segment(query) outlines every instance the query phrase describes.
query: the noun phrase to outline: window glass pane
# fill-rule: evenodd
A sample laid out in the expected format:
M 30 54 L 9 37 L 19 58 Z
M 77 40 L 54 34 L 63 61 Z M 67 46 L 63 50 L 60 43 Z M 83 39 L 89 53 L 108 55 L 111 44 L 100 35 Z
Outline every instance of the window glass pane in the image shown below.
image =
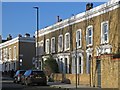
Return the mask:
M 107 36 L 108 38 L 107 34 L 104 34 L 104 40 L 107 41 Z
M 77 47 L 81 46 L 81 36 L 80 31 L 77 31 L 77 36 L 76 37 L 77 43 Z
M 46 52 L 49 53 L 49 40 L 47 40 L 46 43 Z
M 55 50 L 55 38 L 53 38 L 51 44 L 52 44 L 51 47 L 52 45 L 51 49 L 52 47 L 52 52 L 56 51 Z
M 79 46 L 81 46 L 81 40 L 79 40 L 78 45 Z
M 89 44 L 93 43 L 92 42 L 91 37 L 87 38 L 89 39 Z
M 66 49 L 69 48 L 69 40 L 70 42 L 69 37 L 70 39 L 69 35 L 70 34 L 66 35 Z
M 81 73 L 81 57 L 79 55 L 79 73 Z
M 65 73 L 67 73 L 67 58 L 65 58 Z
M 81 39 L 80 38 L 80 31 L 77 31 L 77 40 Z
M 104 31 L 102 32 L 107 33 L 107 23 L 106 23 L 104 24 L 103 25 L 103 29 Z
M 59 46 L 60 44 L 60 50 L 62 47 L 62 37 L 58 38 L 60 39 Z
M 88 36 L 91 36 L 92 35 L 91 28 L 88 28 Z

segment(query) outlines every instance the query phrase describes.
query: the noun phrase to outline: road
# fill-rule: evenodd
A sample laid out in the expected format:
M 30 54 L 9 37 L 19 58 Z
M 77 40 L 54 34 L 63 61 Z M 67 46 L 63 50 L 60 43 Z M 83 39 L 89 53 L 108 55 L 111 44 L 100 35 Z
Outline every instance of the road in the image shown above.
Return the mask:
M 13 80 L 3 80 L 2 83 L 2 90 L 49 90 L 47 89 L 52 90 L 54 90 L 54 88 L 50 87 L 50 85 L 45 86 L 41 86 L 35 85 L 29 86 L 18 84 L 13 83 Z M 62 90 L 62 89 L 61 88 L 61 90 Z
M 77 90 L 74 88 L 69 89 L 67 88 L 68 89 L 64 88 L 60 88 L 56 87 L 57 88 L 54 87 L 50 87 L 53 85 L 50 84 L 46 86 L 41 86 L 35 85 L 29 86 L 18 84 L 13 83 L 13 80 L 2 80 L 2 90 Z M 86 87 L 88 88 L 81 88 L 83 87 L 76 89 L 78 90 L 119 90 L 117 89 L 108 89 L 94 88 L 90 88 Z M 69 85 L 68 87 L 70 87 Z

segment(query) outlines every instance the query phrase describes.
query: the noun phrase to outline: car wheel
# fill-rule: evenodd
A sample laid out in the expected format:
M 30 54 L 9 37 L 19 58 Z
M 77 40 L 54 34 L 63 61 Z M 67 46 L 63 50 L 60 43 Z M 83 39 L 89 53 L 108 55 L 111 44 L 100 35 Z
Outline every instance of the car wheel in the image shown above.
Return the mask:
M 48 84 L 46 83 L 41 84 L 44 86 L 45 86 Z
M 16 83 L 15 79 L 13 82 L 14 83 Z
M 25 80 L 25 85 L 27 85 L 28 87 L 29 84 L 27 80 Z
M 22 80 L 21 85 L 24 85 L 24 82 Z
M 15 82 L 18 84 L 21 82 L 17 81 Z

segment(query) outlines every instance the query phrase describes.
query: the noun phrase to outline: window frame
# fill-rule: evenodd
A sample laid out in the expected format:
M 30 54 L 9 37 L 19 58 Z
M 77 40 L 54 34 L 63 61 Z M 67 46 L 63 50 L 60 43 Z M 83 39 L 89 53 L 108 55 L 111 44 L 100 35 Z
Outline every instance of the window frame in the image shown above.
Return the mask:
M 17 58 L 17 50 L 16 46 L 13 47 L 13 51 L 14 55 L 13 53 L 13 59 L 16 60 Z M 15 49 L 16 49 L 16 50 L 15 51 Z
M 81 29 L 78 29 L 76 32 L 76 40 L 77 44 L 77 48 L 81 48 L 82 46 L 82 34 Z M 79 35 L 77 33 L 80 32 L 80 37 L 79 40 L 77 35 Z M 79 43 L 78 44 L 79 41 L 80 39 L 80 45 L 78 45 Z
M 8 55 L 9 59 L 8 58 L 9 61 L 12 60 L 12 48 L 9 48 L 9 55 L 8 53 L 9 57 Z
M 92 46 L 93 44 L 93 27 L 94 26 L 90 25 L 86 28 L 86 45 L 88 46 Z M 88 36 L 89 35 L 88 31 L 89 33 L 89 28 L 91 28 L 91 36 Z M 91 37 L 91 45 L 89 42 L 89 38 Z
M 109 22 L 107 21 L 103 21 L 101 24 L 101 44 L 104 44 L 109 42 Z M 106 32 L 105 34 L 103 30 L 103 25 L 106 24 L 107 24 L 107 41 L 105 40 L 105 36 Z
M 1 55 L 3 55 L 2 51 L 3 52 L 1 48 L 0 53 L 0 60 L 2 61 L 3 56 Z
M 66 33 L 65 36 L 65 41 L 64 45 L 65 47 L 65 51 L 70 50 L 70 33 Z M 67 49 L 67 45 L 66 41 L 67 41 L 68 41 L 68 40 L 66 40 L 67 35 L 69 36 L 69 46 Z
M 63 51 L 63 35 L 62 34 L 58 36 L 58 52 L 59 52 Z M 60 38 L 61 36 L 62 38 L 62 42 L 60 42 Z M 62 47 L 60 47 L 60 43 L 61 43 L 61 45 Z
M 55 37 L 53 37 L 51 38 L 51 53 L 55 53 Z M 54 45 L 53 44 L 52 40 L 54 40 Z M 54 47 L 53 46 L 54 46 Z
M 47 39 L 46 40 L 45 50 L 46 54 L 49 54 L 50 52 L 50 41 L 51 40 Z M 48 42 L 49 45 L 47 45 L 47 40 Z

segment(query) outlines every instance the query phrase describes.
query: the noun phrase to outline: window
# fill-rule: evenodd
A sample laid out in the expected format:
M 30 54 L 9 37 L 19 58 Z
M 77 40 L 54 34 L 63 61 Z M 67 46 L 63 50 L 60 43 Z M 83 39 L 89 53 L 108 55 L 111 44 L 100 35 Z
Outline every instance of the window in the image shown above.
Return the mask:
M 80 48 L 81 46 L 81 30 L 77 30 L 76 32 L 76 36 L 77 48 Z
M 82 67 L 81 62 L 81 57 L 79 56 L 78 60 L 79 58 L 78 62 L 79 60 L 79 67 L 78 65 L 79 71 L 80 74 L 81 72 L 81 65 Z
M 77 58 L 77 64 L 78 62 L 77 67 L 78 70 L 76 71 L 81 74 L 83 73 L 83 63 L 82 54 L 79 54 Z
M 65 73 L 68 73 L 68 69 L 67 62 L 67 58 L 65 58 Z
M 87 74 L 90 74 L 91 70 L 91 55 L 87 54 Z
M 58 49 L 59 53 L 61 51 L 63 51 L 63 35 L 59 35 L 58 40 Z
M 8 49 L 6 48 L 5 47 L 3 54 L 4 52 L 4 60 L 7 60 L 8 58 L 8 51 L 7 53 Z
M 60 72 L 63 73 L 63 59 L 61 57 L 60 62 Z
M 11 48 L 9 48 L 9 60 L 13 59 L 10 57 L 12 57 L 11 54 L 12 56 L 11 52 Z
M 74 55 L 72 58 L 72 74 L 73 74 L 77 73 L 75 71 L 76 67 L 75 69 L 76 65 L 75 63 L 76 57 Z
M 39 43 L 38 51 L 39 55 L 43 55 L 44 51 L 44 43 L 42 39 Z
M 47 39 L 46 42 L 46 54 L 49 54 L 49 39 Z
M 77 73 L 78 73 L 82 74 L 83 72 L 83 57 L 81 53 L 80 52 L 77 56 L 77 62 L 76 60 L 76 56 L 73 56 L 72 59 L 72 74 L 75 74 L 76 72 L 76 63 L 77 65 Z
M 109 32 L 108 25 L 108 21 L 104 21 L 106 22 L 102 22 L 101 25 L 101 44 L 108 43 L 108 30 Z
M 89 46 L 93 44 L 93 26 L 88 26 L 86 32 L 86 36 L 87 46 Z
M 5 48 L 3 51 L 3 56 L 5 60 L 6 57 Z
M 69 50 L 70 48 L 70 35 L 71 34 L 67 33 L 65 35 L 65 50 Z
M 51 40 L 51 53 L 55 53 L 55 37 L 52 37 Z
M 17 57 L 17 55 L 16 46 L 14 46 L 13 53 L 14 57 L 13 55 L 14 61 Z
M 2 60 L 2 48 L 0 51 L 0 60 Z

